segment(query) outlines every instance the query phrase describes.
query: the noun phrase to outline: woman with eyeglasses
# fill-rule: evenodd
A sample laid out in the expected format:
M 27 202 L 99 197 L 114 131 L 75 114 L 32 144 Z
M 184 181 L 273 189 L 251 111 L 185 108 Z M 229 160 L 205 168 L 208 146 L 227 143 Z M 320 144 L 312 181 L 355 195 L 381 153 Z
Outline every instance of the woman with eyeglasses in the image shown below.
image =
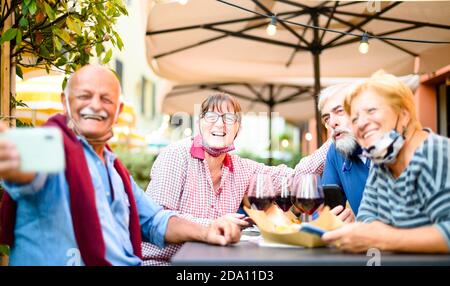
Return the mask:
M 243 227 L 249 225 L 243 215 L 236 213 L 245 195 L 253 175 L 257 173 L 267 173 L 271 175 L 275 189 L 281 184 L 282 177 L 303 173 L 321 173 L 329 144 L 325 144 L 312 155 L 301 160 L 294 170 L 284 165 L 272 167 L 228 153 L 235 149 L 233 144 L 241 126 L 241 106 L 235 98 L 225 94 L 216 94 L 209 97 L 202 103 L 199 124 L 200 134 L 192 138 L 188 138 L 167 147 L 164 151 L 160 153 L 152 168 L 151 175 L 151 181 L 146 192 L 154 200 L 167 209 L 177 211 L 181 217 L 203 224 L 208 226 L 214 219 L 224 219 L 229 220 Z M 169 245 L 162 249 L 145 242 L 143 246 L 144 265 L 165 265 L 169 264 L 170 257 L 180 248 L 181 244 Z
M 329 232 L 322 236 L 325 241 L 332 243 L 345 250 L 353 252 L 366 252 L 370 247 L 384 251 L 427 253 L 448 253 L 450 248 L 450 139 L 433 133 L 430 129 L 423 129 L 417 116 L 412 91 L 395 76 L 379 72 L 361 84 L 346 98 L 345 109 L 350 116 L 355 136 L 366 154 L 372 161 L 374 165 L 368 177 L 357 217 L 357 223 L 348 224 L 337 230 Z

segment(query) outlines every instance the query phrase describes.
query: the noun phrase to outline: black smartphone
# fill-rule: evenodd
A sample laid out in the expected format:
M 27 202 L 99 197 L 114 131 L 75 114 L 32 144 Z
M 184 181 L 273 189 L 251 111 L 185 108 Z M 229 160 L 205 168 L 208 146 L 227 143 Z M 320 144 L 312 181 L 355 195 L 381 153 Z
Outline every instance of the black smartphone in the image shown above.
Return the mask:
M 323 185 L 322 187 L 324 195 L 324 204 L 328 206 L 332 209 L 337 206 L 342 205 L 345 209 L 346 203 L 346 198 L 344 193 L 340 186 L 335 184 L 330 184 L 328 185 Z

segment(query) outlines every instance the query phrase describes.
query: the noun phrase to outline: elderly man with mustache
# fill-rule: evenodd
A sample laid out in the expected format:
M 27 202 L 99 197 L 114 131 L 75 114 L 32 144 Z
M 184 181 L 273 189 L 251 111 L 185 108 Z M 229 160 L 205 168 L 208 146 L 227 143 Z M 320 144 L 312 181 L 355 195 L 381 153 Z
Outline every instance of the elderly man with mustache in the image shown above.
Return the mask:
M 226 220 L 216 220 L 208 227 L 177 217 L 174 212 L 165 210 L 157 204 L 138 187 L 131 176 L 105 143 L 113 136 L 112 128 L 123 105 L 119 99 L 121 91 L 119 82 L 112 71 L 100 65 L 89 65 L 80 69 L 69 79 L 66 90 L 60 95 L 64 106 L 64 115 L 57 115 L 49 119 L 46 125 L 59 128 L 63 134 L 66 165 L 66 171 L 54 174 L 38 173 L 25 173 L 20 171 L 20 156 L 15 145 L 5 140 L 0 140 L 0 178 L 6 191 L 3 198 L 1 214 L 1 229 L 0 244 L 6 243 L 11 246 L 10 265 L 140 265 L 142 261 L 141 238 L 162 248 L 168 243 L 177 243 L 193 240 L 223 245 L 238 241 L 240 236 L 240 230 L 238 226 Z M 0 132 L 4 132 L 7 128 L 4 124 L 0 124 Z
M 350 205 L 351 209 L 339 206 L 332 210 L 336 214 L 345 222 L 351 222 L 355 220 L 355 215 L 358 211 L 366 181 L 368 176 L 370 165 L 370 160 L 366 157 L 362 155 L 362 149 L 358 144 L 352 131 L 349 117 L 344 110 L 344 101 L 347 94 L 351 91 L 352 84 L 339 84 L 328 88 L 322 91 L 319 98 L 318 107 L 324 124 L 331 133 L 333 143 L 330 147 L 325 164 L 322 181 L 323 185 L 332 184 L 340 186 Z

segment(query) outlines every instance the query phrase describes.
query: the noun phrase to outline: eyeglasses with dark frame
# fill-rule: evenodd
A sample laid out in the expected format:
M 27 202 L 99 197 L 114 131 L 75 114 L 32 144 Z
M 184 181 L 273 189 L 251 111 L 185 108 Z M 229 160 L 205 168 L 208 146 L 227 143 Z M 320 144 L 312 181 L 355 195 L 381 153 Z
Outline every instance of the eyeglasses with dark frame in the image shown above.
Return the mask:
M 222 116 L 222 122 L 223 122 L 228 125 L 231 125 L 237 122 L 238 121 L 238 117 L 236 114 L 232 113 L 228 113 L 220 114 L 216 112 L 210 111 L 203 113 L 202 118 L 204 118 L 206 122 L 211 123 L 216 123 L 220 116 L 221 118 Z

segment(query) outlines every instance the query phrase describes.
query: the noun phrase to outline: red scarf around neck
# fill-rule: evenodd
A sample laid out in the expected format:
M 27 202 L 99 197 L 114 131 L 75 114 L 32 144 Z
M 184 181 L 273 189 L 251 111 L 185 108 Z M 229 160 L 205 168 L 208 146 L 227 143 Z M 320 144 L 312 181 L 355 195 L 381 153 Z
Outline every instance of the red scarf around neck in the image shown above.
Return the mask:
M 70 195 L 70 205 L 72 221 L 74 229 L 75 237 L 77 243 L 84 262 L 87 266 L 103 266 L 112 265 L 105 259 L 105 246 L 95 200 L 95 192 L 92 183 L 82 144 L 78 139 L 73 131 L 67 127 L 66 117 L 59 114 L 50 118 L 44 126 L 52 126 L 60 128 L 63 134 L 64 146 L 66 165 L 65 176 L 68 183 Z M 129 225 L 130 237 L 135 255 L 142 259 L 141 244 L 141 233 L 138 213 L 135 200 L 133 195 L 130 177 L 126 169 L 117 158 L 114 162 L 114 166 L 121 178 L 130 203 L 130 221 Z M 17 204 L 6 192 L 3 195 L 0 213 L 0 244 L 6 244 L 13 247 L 14 237 L 14 232 Z

